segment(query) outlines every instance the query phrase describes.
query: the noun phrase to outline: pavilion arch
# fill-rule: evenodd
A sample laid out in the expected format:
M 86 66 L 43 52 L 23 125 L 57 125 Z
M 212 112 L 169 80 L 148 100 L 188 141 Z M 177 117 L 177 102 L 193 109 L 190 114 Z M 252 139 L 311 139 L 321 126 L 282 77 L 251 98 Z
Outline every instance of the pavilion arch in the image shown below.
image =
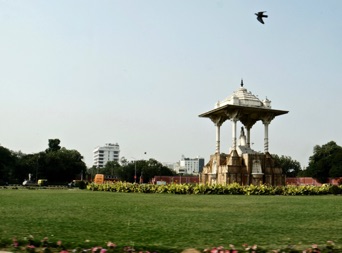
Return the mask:
M 202 175 L 202 183 L 215 184 L 227 184 L 236 182 L 243 185 L 266 183 L 272 185 L 280 185 L 284 183 L 284 179 L 281 168 L 276 167 L 274 160 L 269 152 L 269 125 L 275 117 L 288 113 L 288 111 L 271 109 L 271 101 L 267 99 L 261 100 L 243 87 L 243 81 L 241 80 L 240 88 L 229 97 L 216 103 L 215 108 L 209 111 L 199 115 L 199 117 L 209 118 L 214 124 L 216 128 L 216 147 L 215 154 L 211 155 L 210 160 L 207 165 L 203 168 Z M 251 147 L 251 132 L 252 128 L 259 120 L 264 126 L 264 153 L 254 151 Z M 232 143 L 228 154 L 221 153 L 220 140 L 220 136 L 221 126 L 229 121 L 231 122 L 232 134 Z M 237 142 L 237 122 L 241 122 L 243 126 L 240 131 L 239 144 Z

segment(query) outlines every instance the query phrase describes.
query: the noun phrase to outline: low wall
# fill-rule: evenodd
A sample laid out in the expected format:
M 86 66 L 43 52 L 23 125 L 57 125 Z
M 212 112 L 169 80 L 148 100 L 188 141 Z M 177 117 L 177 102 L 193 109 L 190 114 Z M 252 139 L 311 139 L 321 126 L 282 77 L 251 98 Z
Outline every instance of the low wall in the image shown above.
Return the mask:
M 319 182 L 315 179 L 310 177 L 300 177 L 296 178 L 286 178 L 286 185 L 315 185 L 319 186 L 323 184 Z M 339 185 L 339 181 L 340 183 L 342 180 L 341 176 L 340 178 L 329 178 L 327 182 L 326 183 L 330 184 Z

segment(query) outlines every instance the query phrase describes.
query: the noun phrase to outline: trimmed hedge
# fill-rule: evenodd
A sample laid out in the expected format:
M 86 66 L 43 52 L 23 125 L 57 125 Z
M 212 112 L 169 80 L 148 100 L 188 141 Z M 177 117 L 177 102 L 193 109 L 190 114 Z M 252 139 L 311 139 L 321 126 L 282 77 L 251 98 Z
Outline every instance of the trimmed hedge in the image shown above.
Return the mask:
M 236 183 L 227 185 L 222 185 L 218 184 L 214 185 L 202 184 L 169 184 L 165 185 L 145 184 L 140 184 L 124 182 L 116 182 L 114 183 L 97 184 L 93 183 L 87 185 L 87 190 L 98 191 L 123 192 L 128 193 L 158 193 L 181 194 L 203 194 L 248 195 L 284 195 L 288 196 L 309 195 L 322 195 L 333 194 L 337 195 L 342 193 L 342 186 L 324 184 L 320 186 L 305 185 L 301 186 L 288 185 L 284 186 L 254 185 L 242 186 Z

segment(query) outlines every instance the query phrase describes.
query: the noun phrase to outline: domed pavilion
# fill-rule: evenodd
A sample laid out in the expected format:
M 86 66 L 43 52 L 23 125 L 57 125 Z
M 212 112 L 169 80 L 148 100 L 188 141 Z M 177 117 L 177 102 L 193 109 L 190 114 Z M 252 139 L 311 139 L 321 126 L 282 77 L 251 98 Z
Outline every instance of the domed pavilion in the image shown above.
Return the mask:
M 210 161 L 204 166 L 201 176 L 201 182 L 209 184 L 224 184 L 238 183 L 241 185 L 248 185 L 252 184 L 257 185 L 261 184 L 280 185 L 284 185 L 284 177 L 281 168 L 275 165 L 275 161 L 269 152 L 269 138 L 268 134 L 270 122 L 276 117 L 288 113 L 288 111 L 271 109 L 271 101 L 266 98 L 262 101 L 245 88 L 241 79 L 241 87 L 230 96 L 222 101 L 217 102 L 214 109 L 199 115 L 199 117 L 209 118 L 214 124 L 216 128 L 216 153 L 210 156 Z M 254 151 L 251 147 L 251 130 L 254 124 L 261 121 L 264 126 L 264 152 L 260 152 Z M 220 129 L 223 123 L 228 120 L 231 122 L 232 130 L 232 144 L 227 154 L 221 153 L 220 146 Z M 237 142 L 237 121 L 242 123 L 243 127 L 241 127 L 239 138 L 239 142 Z

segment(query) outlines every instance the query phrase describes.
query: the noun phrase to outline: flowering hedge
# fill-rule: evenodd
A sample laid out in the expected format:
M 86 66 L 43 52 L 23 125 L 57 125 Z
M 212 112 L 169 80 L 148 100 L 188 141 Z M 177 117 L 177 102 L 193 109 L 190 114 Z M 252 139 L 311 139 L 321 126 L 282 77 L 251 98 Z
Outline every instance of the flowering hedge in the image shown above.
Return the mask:
M 301 186 L 288 185 L 284 186 L 254 185 L 242 186 L 236 183 L 227 185 L 223 185 L 215 184 L 217 185 L 197 184 L 169 184 L 165 185 L 145 184 L 141 184 L 122 182 L 117 182 L 113 183 L 98 184 L 92 183 L 87 185 L 87 190 L 98 191 L 123 192 L 128 193 L 160 193 L 183 194 L 216 194 L 239 195 L 312 195 L 317 195 L 338 194 L 342 194 L 342 186 L 324 184 L 320 186 L 305 185 Z
M 6 245 L 0 244 L 0 246 L 4 247 L 11 252 L 26 253 L 103 253 L 117 253 L 121 252 L 126 253 L 153 253 L 151 252 L 160 253 L 164 252 L 173 253 L 179 252 L 186 253 L 262 253 L 334 253 L 342 253 L 342 249 L 340 247 L 336 247 L 333 241 L 327 241 L 325 245 L 320 246 L 316 244 L 306 248 L 301 248 L 295 245 L 290 245 L 284 248 L 272 249 L 268 249 L 262 248 L 257 245 L 242 244 L 240 248 L 236 248 L 233 244 L 229 244 L 228 248 L 221 246 L 203 249 L 197 249 L 193 248 L 181 250 L 170 249 L 170 250 L 165 249 L 157 250 L 159 249 L 147 250 L 138 250 L 131 246 L 118 247 L 114 242 L 108 242 L 103 246 L 99 246 L 85 247 L 79 246 L 73 249 L 67 248 L 60 240 L 56 242 L 52 242 L 46 237 L 39 241 L 34 240 L 33 236 L 30 235 L 22 240 L 18 240 L 15 236 L 10 245 Z M 88 244 L 89 240 L 84 242 Z

